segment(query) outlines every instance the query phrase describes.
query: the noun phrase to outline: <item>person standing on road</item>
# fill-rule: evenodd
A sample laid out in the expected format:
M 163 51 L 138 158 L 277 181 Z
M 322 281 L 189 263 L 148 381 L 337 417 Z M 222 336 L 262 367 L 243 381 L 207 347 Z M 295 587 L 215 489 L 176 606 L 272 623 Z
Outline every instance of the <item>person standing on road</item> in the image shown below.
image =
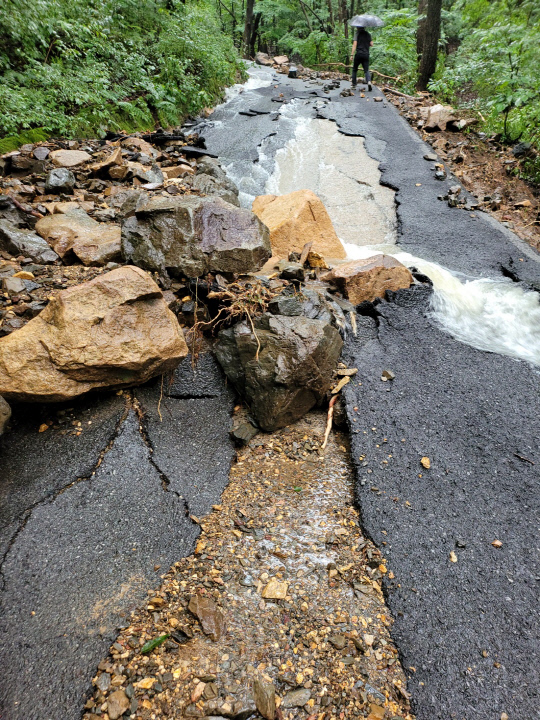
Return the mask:
M 370 33 L 363 27 L 356 27 L 353 42 L 351 56 L 351 60 L 353 64 L 352 79 L 352 87 L 355 88 L 357 83 L 357 72 L 360 65 L 362 65 L 364 72 L 364 80 L 368 86 L 368 90 L 372 91 L 371 76 L 369 70 L 369 59 L 370 47 L 374 45 Z

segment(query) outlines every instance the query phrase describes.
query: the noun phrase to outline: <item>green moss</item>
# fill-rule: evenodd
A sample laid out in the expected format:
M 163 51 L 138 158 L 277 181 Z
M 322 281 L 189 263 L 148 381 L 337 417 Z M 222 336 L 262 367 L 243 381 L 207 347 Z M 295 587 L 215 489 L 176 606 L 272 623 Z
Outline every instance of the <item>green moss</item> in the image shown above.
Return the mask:
M 50 133 L 45 132 L 43 128 L 30 129 L 19 134 L 0 139 L 0 154 L 7 153 L 17 149 L 25 144 L 33 144 L 46 141 L 49 137 Z

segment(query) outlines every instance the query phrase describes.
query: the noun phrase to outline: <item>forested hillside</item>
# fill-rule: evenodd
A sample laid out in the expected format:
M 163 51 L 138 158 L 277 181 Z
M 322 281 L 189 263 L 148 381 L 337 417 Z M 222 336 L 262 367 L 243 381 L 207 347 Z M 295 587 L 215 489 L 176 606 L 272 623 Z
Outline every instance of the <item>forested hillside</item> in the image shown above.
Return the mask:
M 405 93 L 428 88 L 442 101 L 475 111 L 487 132 L 500 133 L 504 142 L 526 141 L 538 145 L 540 121 L 540 3 L 536 0 L 299 0 L 33 0 L 4 0 L 0 20 L 0 107 L 0 139 L 33 129 L 31 134 L 7 142 L 0 140 L 0 151 L 6 151 L 23 139 L 36 139 L 49 134 L 76 136 L 100 134 L 104 129 L 136 129 L 158 124 L 169 126 L 215 102 L 239 74 L 239 56 L 252 57 L 259 50 L 288 54 L 314 69 L 342 69 L 349 61 L 352 38 L 348 21 L 354 14 L 368 12 L 381 16 L 386 26 L 373 31 L 372 67 Z M 531 176 L 540 174 L 537 168 L 530 167 Z M 427 57 L 431 47 L 433 63 Z
M 174 125 L 189 113 L 196 113 L 220 97 L 224 87 L 234 82 L 239 70 L 238 56 L 231 40 L 221 29 L 213 4 L 202 0 L 66 0 L 3 0 L 0 16 L 0 137 L 12 136 L 25 130 L 34 129 L 28 138 L 36 140 L 52 133 L 71 136 L 96 135 L 107 129 L 127 129 L 146 128 L 155 124 Z M 0 152 L 11 148 L 0 140 Z

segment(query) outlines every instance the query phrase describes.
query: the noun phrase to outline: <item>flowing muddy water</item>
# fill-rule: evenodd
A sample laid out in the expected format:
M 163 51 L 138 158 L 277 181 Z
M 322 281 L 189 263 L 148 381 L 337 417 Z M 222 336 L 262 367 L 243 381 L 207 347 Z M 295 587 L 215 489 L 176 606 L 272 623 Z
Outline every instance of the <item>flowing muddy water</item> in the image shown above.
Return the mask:
M 302 189 L 310 189 L 321 197 L 350 259 L 356 259 L 382 252 L 392 255 L 409 267 L 415 267 L 432 280 L 434 289 L 431 301 L 431 314 L 438 324 L 456 339 L 481 350 L 497 353 L 540 365 L 540 306 L 538 293 L 524 289 L 507 279 L 465 277 L 437 264 L 404 252 L 397 244 L 397 220 L 393 190 L 381 185 L 378 163 L 367 154 L 363 138 L 342 135 L 332 121 L 312 118 L 313 108 L 326 102 L 318 100 L 294 100 L 279 109 L 279 124 L 286 127 L 285 136 L 289 137 L 284 146 L 270 154 L 267 149 L 276 141 L 271 137 L 260 143 L 258 163 L 233 160 L 227 167 L 227 172 L 240 188 L 242 205 L 249 208 L 255 196 L 262 193 L 283 194 Z M 236 86 L 230 93 L 227 110 L 236 112 L 249 106 L 255 95 L 251 90 L 271 84 L 268 72 L 254 67 L 250 79 L 245 86 Z

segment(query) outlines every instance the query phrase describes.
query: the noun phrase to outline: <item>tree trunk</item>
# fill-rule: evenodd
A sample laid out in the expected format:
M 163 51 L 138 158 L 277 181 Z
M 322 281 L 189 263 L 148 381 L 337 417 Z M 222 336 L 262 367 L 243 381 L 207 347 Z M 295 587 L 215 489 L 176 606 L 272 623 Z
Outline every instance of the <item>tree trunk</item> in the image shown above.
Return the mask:
M 253 32 L 254 20 L 254 4 L 255 0 L 247 0 L 246 5 L 246 10 L 244 30 L 243 39 L 243 52 L 245 56 L 249 56 L 251 40 Z
M 250 53 L 251 57 L 255 57 L 255 45 L 261 19 L 261 13 L 256 13 L 254 17 L 253 26 L 250 41 Z
M 429 82 L 435 70 L 437 61 L 438 45 L 440 37 L 441 16 L 442 0 L 428 0 L 427 5 L 427 13 L 425 27 L 423 35 L 423 51 L 420 64 L 417 86 L 418 90 L 426 90 Z
M 344 32 L 345 38 L 348 38 L 348 33 L 349 27 L 347 21 L 348 10 L 347 7 L 347 0 L 340 0 L 339 9 L 340 7 L 340 19 L 343 23 L 344 27 Z
M 329 15 L 329 21 L 333 31 L 334 28 L 334 22 L 333 7 L 332 0 L 327 0 L 327 3 Z
M 419 58 L 421 57 L 423 50 L 425 27 L 426 21 L 426 17 L 418 21 L 417 29 L 416 42 L 417 54 Z M 419 0 L 418 5 L 418 16 L 422 16 L 425 15 L 427 7 L 427 0 Z
M 350 9 L 349 13 L 351 20 L 353 16 L 354 18 L 355 12 L 356 0 L 351 0 L 350 3 Z

